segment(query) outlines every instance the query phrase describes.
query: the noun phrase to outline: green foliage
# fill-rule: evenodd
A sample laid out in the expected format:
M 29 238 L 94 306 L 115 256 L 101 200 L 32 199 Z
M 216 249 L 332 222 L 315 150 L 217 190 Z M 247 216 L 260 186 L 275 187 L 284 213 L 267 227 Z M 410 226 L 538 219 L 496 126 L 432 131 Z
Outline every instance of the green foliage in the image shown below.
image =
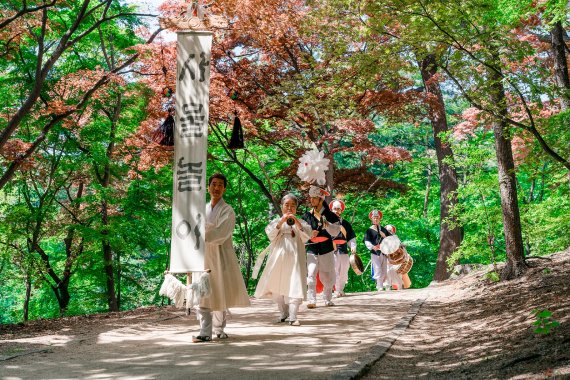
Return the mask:
M 563 0 L 547 0 L 545 3 L 545 10 L 544 15 L 549 24 L 546 25 L 550 25 L 556 22 L 562 22 L 564 26 L 568 25 L 568 5 L 567 1 Z
M 485 274 L 485 277 L 489 280 L 493 282 L 498 282 L 500 281 L 500 277 L 498 273 L 495 271 L 490 271 Z
M 148 89 L 129 76 L 127 82 L 111 82 L 83 107 L 81 124 L 76 118 L 56 125 L 42 144 L 33 163 L 0 192 L 0 323 L 22 322 L 27 284 L 31 289 L 29 312 L 31 319 L 107 311 L 108 307 L 104 266 L 111 263 L 121 310 L 165 302 L 157 293 L 169 260 L 172 180 L 171 166 L 160 169 L 139 170 L 140 148 L 127 144 L 147 116 Z M 286 99 L 296 100 L 288 114 L 314 114 L 323 120 L 339 118 L 357 111 L 352 97 L 338 96 L 343 92 L 395 91 L 421 93 L 412 87 L 420 86 L 416 60 L 424 54 L 437 53 L 475 101 L 487 101 L 489 82 L 481 69 L 495 47 L 500 45 L 505 84 L 522 88 L 526 101 L 538 104 L 532 111 L 542 136 L 565 157 L 570 156 L 570 110 L 549 115 L 542 98 L 555 99 L 560 91 L 554 85 L 547 65 L 528 66 L 522 71 L 517 65 L 536 54 L 533 46 L 512 36 L 522 19 L 538 14 L 530 1 L 509 0 L 424 3 L 438 26 L 428 19 L 417 2 L 369 2 L 356 9 L 354 1 L 323 1 L 321 12 L 332 12 L 359 24 L 341 23 L 333 39 L 325 39 L 313 56 L 330 63 L 322 71 L 339 73 L 317 84 L 318 72 L 302 80 L 300 75 L 270 91 L 287 93 Z M 423 106 L 412 102 L 396 112 L 374 117 L 377 129 L 367 137 L 377 147 L 393 146 L 407 149 L 413 158 L 412 162 L 387 164 L 377 162 L 365 168 L 377 178 L 401 185 L 402 190 L 385 187 L 371 194 L 362 189 L 341 194 L 348 207 L 343 216 L 351 222 L 357 235 L 357 250 L 368 270 L 360 277 L 349 271 L 348 293 L 376 289 L 370 274 L 370 255 L 361 240 L 370 223 L 367 214 L 376 207 L 385 214 L 381 224 L 393 224 L 415 262 L 410 274 L 413 287 L 426 287 L 432 280 L 439 244 L 439 182 L 433 135 Z M 293 137 L 271 141 L 249 137 L 246 150 L 226 151 L 223 145 L 229 134 L 229 126 L 222 124 L 210 127 L 207 175 L 220 171 L 229 177 L 226 199 L 236 210 L 237 220 L 234 242 L 249 292 L 253 293 L 257 281 L 250 279 L 252 264 L 268 243 L 264 228 L 279 212 L 274 205 L 288 191 L 301 198 L 298 215 L 310 208 L 294 172 L 298 153 L 305 149 L 306 130 Z M 483 119 L 471 135 L 459 140 L 453 135 L 439 136 L 453 147 L 454 157 L 449 163 L 458 171 L 458 205 L 451 211 L 463 233 L 463 243 L 448 261 L 450 265 L 463 262 L 496 263 L 505 259 L 502 216 L 493 137 Z M 549 158 L 526 132 L 513 129 L 510 135 L 529 141 L 530 154 L 517 160 L 518 192 L 526 254 L 543 255 L 570 247 L 570 201 L 567 171 Z M 17 56 L 0 57 L 0 98 L 3 114 L 11 114 L 25 99 L 34 82 L 37 39 L 23 36 Z M 50 72 L 42 91 L 42 102 L 58 96 L 56 83 L 83 70 L 92 70 L 109 65 L 102 53 L 99 29 L 65 52 Z M 112 42 L 118 61 L 140 40 L 133 32 L 142 20 L 132 16 L 100 26 L 104 42 Z M 61 2 L 57 11 L 49 11 L 50 26 L 45 46 L 54 46 L 78 11 L 76 2 Z M 441 81 L 449 124 L 457 124 L 468 105 L 453 82 Z M 26 115 L 14 138 L 33 142 L 50 116 L 39 105 Z M 359 169 L 362 165 L 362 152 L 334 153 L 335 169 Z M 559 325 L 548 310 L 534 311 L 536 334 L 548 334 Z M 546 1 L 546 23 L 564 21 L 565 1 Z M 69 270 L 69 304 L 61 311 L 56 291 L 65 272 Z M 272 131 L 275 126 L 270 119 L 258 122 L 260 134 Z M 112 263 L 103 262 L 102 244 L 109 244 L 113 253 Z M 64 99 L 69 106 L 76 103 L 82 92 L 69 91 Z M 352 135 L 340 140 L 340 147 L 353 147 Z M 452 33 L 458 40 L 451 45 L 442 30 Z M 406 27 L 406 33 L 393 34 L 394 25 Z M 119 12 L 124 5 L 114 1 L 110 11 Z M 495 270 L 486 275 L 491 282 L 499 279 Z M 120 110 L 118 119 L 109 117 L 114 109 Z M 458 49 L 458 45 L 463 43 L 472 55 Z M 6 119 L 0 116 L 0 128 L 6 127 Z M 102 219 L 103 203 L 110 210 Z M 354 88 L 345 88 L 346 82 L 353 82 Z M 331 83 L 337 87 L 336 92 L 327 87 Z M 88 26 L 82 24 L 76 35 Z M 108 169 L 108 182 L 102 179 Z
M 531 324 L 537 327 L 533 331 L 537 334 L 545 335 L 549 335 L 552 331 L 560 325 L 560 323 L 552 318 L 552 312 L 548 310 L 543 310 L 535 309 L 530 313 L 537 319 Z

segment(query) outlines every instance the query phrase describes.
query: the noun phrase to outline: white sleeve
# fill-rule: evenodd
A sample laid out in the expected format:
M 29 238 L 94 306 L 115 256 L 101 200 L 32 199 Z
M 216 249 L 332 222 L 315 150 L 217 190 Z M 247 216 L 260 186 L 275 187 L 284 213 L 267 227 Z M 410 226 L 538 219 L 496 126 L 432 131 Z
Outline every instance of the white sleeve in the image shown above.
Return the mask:
M 352 238 L 354 239 L 349 240 L 348 245 L 349 245 L 351 249 L 356 249 L 357 245 L 356 240 L 356 238 Z
M 265 231 L 270 241 L 273 242 L 279 234 L 281 230 L 277 228 L 277 224 L 278 224 L 280 218 L 278 218 L 270 222 L 270 223 L 265 229 Z
M 235 214 L 232 208 L 229 206 L 221 210 L 215 224 L 207 223 L 206 226 L 205 243 L 211 244 L 220 245 L 224 243 L 227 239 L 232 237 L 233 232 L 235 225 Z

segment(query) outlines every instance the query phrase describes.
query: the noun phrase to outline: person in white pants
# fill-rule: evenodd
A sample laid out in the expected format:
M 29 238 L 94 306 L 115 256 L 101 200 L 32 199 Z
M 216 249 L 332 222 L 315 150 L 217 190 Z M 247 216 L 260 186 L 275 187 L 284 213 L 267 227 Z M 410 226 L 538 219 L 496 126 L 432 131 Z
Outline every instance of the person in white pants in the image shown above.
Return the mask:
M 403 273 L 401 274 L 397 272 L 403 264 L 391 264 L 391 257 L 389 252 L 388 254 L 388 269 L 387 278 L 393 290 L 398 290 L 411 287 L 411 282 L 408 273 Z M 396 232 L 396 226 L 388 224 L 384 227 L 390 232 L 392 236 L 397 237 Z M 401 242 L 398 237 L 398 241 L 401 247 L 393 247 L 396 248 L 400 248 L 404 250 L 404 254 L 401 260 L 404 260 L 404 257 L 410 257 L 406 250 L 405 246 L 401 245 Z M 386 249 L 394 243 L 390 243 L 386 248 L 382 247 L 380 248 Z M 383 246 L 388 242 L 385 240 Z M 409 259 L 411 260 L 411 256 Z
M 364 239 L 365 246 L 370 250 L 372 264 L 377 290 L 385 290 L 389 288 L 387 277 L 387 265 L 388 263 L 387 258 L 380 250 L 380 244 L 384 238 L 391 235 L 390 232 L 379 224 L 383 213 L 377 210 L 372 210 L 369 214 L 372 224 L 366 232 Z
M 308 273 L 307 280 L 307 298 L 308 302 L 307 307 L 311 309 L 316 307 L 316 277 L 318 272 L 320 280 L 323 284 L 323 298 L 326 306 L 334 306 L 332 299 L 332 292 L 336 277 L 335 273 L 334 254 L 334 248 L 332 237 L 337 235 L 340 231 L 340 225 L 338 216 L 331 211 L 324 200 L 326 196 L 330 195 L 326 190 L 322 189 L 317 186 L 311 185 L 309 191 L 309 196 L 312 209 L 304 214 L 303 219 L 312 227 L 312 235 L 306 246 L 307 254 L 307 269 Z
M 345 296 L 344 289 L 348 281 L 348 272 L 350 265 L 348 250 L 349 246 L 352 254 L 356 252 L 357 243 L 356 242 L 356 236 L 350 223 L 341 216 L 345 209 L 345 203 L 341 200 L 336 200 L 331 203 L 331 209 L 340 218 L 341 231 L 333 240 L 336 246 L 335 254 L 335 272 L 336 276 L 335 291 L 335 297 L 340 297 Z
M 204 267 L 211 270 L 210 276 L 211 292 L 210 296 L 202 298 L 197 313 L 197 317 L 200 324 L 200 334 L 191 338 L 194 343 L 207 342 L 211 341 L 213 329 L 219 339 L 227 339 L 229 335 L 225 333 L 227 310 L 231 307 L 241 307 L 250 306 L 249 298 L 233 246 L 232 237 L 235 224 L 235 214 L 231 206 L 226 203 L 222 197 L 226 190 L 227 180 L 224 175 L 217 173 L 210 177 L 208 184 L 208 190 L 211 200 L 206 206 L 205 247 Z

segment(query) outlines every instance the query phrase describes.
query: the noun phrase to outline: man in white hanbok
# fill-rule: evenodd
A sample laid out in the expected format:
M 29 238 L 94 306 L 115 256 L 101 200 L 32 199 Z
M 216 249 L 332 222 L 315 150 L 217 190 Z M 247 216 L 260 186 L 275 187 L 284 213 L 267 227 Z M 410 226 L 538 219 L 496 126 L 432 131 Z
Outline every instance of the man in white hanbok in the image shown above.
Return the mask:
M 211 270 L 210 277 L 211 295 L 202 299 L 198 308 L 197 315 L 200 325 L 200 334 L 192 338 L 194 343 L 211 341 L 213 329 L 219 339 L 225 339 L 229 337 L 224 331 L 226 324 L 227 310 L 231 307 L 240 307 L 251 306 L 232 241 L 232 236 L 235 224 L 235 214 L 231 206 L 226 203 L 222 197 L 226 190 L 227 178 L 218 172 L 210 177 L 208 185 L 208 191 L 211 197 L 210 203 L 206 204 L 206 215 L 205 238 L 206 247 L 204 267 Z
M 256 288 L 255 297 L 273 299 L 277 304 L 280 314 L 278 322 L 284 322 L 289 318 L 289 324 L 295 326 L 300 325 L 297 315 L 298 310 L 307 293 L 307 271 L 305 242 L 311 235 L 312 229 L 305 221 L 296 217 L 296 213 L 298 202 L 297 198 L 292 194 L 288 194 L 281 200 L 282 216 L 272 221 L 265 229 L 270 241 L 269 254 L 265 268 Z M 263 256 L 257 259 L 263 261 Z

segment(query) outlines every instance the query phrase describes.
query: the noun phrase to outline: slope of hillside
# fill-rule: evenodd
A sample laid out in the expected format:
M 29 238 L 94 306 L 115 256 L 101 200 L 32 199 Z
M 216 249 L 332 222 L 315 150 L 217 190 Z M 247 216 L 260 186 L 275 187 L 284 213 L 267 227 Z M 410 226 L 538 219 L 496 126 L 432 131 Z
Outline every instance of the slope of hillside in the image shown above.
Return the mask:
M 460 278 L 429 286 L 432 291 L 420 311 L 406 331 L 374 366 L 365 378 L 370 379 L 395 378 L 393 376 L 431 378 L 468 379 L 506 378 L 521 379 L 570 378 L 570 249 L 547 257 L 529 259 L 530 268 L 524 277 L 508 282 L 493 283 L 486 279 L 486 269 L 477 270 Z M 548 310 L 553 314 L 543 322 L 559 322 L 560 326 L 551 328 L 549 334 L 535 334 L 537 317 L 533 314 L 533 310 Z

